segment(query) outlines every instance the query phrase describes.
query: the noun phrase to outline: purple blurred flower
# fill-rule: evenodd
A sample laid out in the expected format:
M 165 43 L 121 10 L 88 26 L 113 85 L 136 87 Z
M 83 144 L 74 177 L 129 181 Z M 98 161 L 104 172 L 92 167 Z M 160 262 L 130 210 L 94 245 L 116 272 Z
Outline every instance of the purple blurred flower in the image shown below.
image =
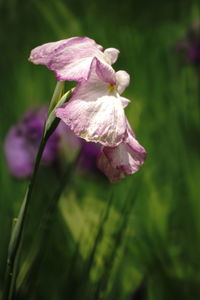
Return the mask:
M 186 60 L 187 62 L 192 64 L 197 67 L 199 67 L 200 63 L 200 22 L 198 19 L 191 27 L 186 34 L 184 39 L 179 41 L 175 44 L 175 50 L 177 51 L 181 51 L 185 53 Z
M 118 59 L 119 50 L 114 48 L 108 48 L 103 52 L 102 46 L 98 45 L 94 40 L 87 37 L 72 37 L 72 38 L 61 40 L 60 41 L 47 43 L 37 47 L 32 50 L 29 59 L 33 63 L 47 66 L 50 70 L 54 71 L 56 77 L 58 81 L 82 81 L 87 80 L 89 75 L 92 62 L 94 57 L 98 58 L 101 62 L 103 64 L 111 68 L 110 65 L 114 63 Z
M 31 175 L 33 170 L 35 158 L 39 145 L 47 112 L 46 107 L 38 110 L 34 110 L 27 113 L 25 115 L 19 123 L 11 128 L 8 133 L 5 140 L 4 149 L 5 154 L 9 169 L 12 175 L 18 178 L 22 178 L 27 177 Z M 42 157 L 41 163 L 44 165 L 49 165 L 53 163 L 56 159 L 58 151 L 58 147 L 59 137 L 57 130 L 51 136 L 48 141 Z
M 101 145 L 99 144 L 88 142 L 82 140 L 82 149 L 81 154 L 79 160 L 79 166 L 83 169 L 91 171 L 96 171 L 98 170 L 97 165 L 97 158 L 101 150 Z
M 31 176 L 34 166 L 35 158 L 39 145 L 47 112 L 47 108 L 44 107 L 39 109 L 30 111 L 24 115 L 21 121 L 9 130 L 5 139 L 4 150 L 7 163 L 11 174 L 17 178 L 25 178 Z M 96 163 L 97 157 L 100 151 L 100 146 L 93 143 L 88 143 L 76 136 L 62 120 L 56 130 L 49 139 L 45 148 L 41 161 L 42 165 L 52 165 L 55 161 L 64 159 L 69 161 L 74 159 L 75 156 L 79 149 L 82 148 L 78 163 L 79 168 L 91 171 L 97 171 Z
M 193 46 L 188 49 L 187 52 L 188 61 L 194 64 L 199 65 L 200 63 L 200 40 L 194 44 L 193 45 Z

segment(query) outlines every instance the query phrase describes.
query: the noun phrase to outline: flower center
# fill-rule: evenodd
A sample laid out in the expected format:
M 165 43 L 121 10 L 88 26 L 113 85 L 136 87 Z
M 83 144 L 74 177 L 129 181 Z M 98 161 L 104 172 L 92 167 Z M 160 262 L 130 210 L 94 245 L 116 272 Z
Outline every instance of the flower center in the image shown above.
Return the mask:
M 115 85 L 109 84 L 108 87 L 108 91 L 111 93 L 115 91 L 116 87 Z

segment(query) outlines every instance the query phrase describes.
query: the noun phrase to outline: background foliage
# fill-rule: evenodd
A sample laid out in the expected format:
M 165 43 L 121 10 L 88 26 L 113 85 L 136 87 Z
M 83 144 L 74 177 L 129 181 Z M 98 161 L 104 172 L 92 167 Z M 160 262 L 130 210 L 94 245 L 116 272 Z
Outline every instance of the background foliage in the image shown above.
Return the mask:
M 200 295 L 200 196 L 199 189 L 200 167 L 199 153 L 200 121 L 200 107 L 199 82 L 193 67 L 184 63 L 173 49 L 173 45 L 184 36 L 185 32 L 195 19 L 200 17 L 198 2 L 194 0 L 174 1 L 123 1 L 61 0 L 37 1 L 32 0 L 20 1 L 8 0 L 0 2 L 1 14 L 1 101 L 1 120 L 0 135 L 2 146 L 7 131 L 21 116 L 28 109 L 49 101 L 55 85 L 53 74 L 43 67 L 30 64 L 27 59 L 32 48 L 43 43 L 79 35 L 89 36 L 105 47 L 115 47 L 121 50 L 119 61 L 115 64 L 115 69 L 126 69 L 131 75 L 131 83 L 124 95 L 133 100 L 127 109 L 127 115 L 140 142 L 148 150 L 148 157 L 142 169 L 136 174 L 125 179 L 119 184 L 111 185 L 99 175 L 89 173 L 83 174 L 75 170 L 65 180 L 66 186 L 58 205 L 51 209 L 53 196 L 59 187 L 60 180 L 53 170 L 41 169 L 35 193 L 35 201 L 31 208 L 23 245 L 23 254 L 19 270 L 16 299 L 88 299 L 146 299 L 150 300 L 181 299 L 198 299 Z M 0 213 L 0 286 L 2 290 L 7 250 L 10 232 L 24 194 L 27 182 L 14 180 L 9 174 L 1 146 L 0 162 L 1 166 Z M 48 207 L 49 214 L 45 223 L 43 216 Z

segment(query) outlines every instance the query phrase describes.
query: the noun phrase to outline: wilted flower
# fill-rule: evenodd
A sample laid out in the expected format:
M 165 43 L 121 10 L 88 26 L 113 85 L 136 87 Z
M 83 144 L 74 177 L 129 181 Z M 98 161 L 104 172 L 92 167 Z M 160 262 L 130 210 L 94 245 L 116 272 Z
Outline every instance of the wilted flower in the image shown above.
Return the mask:
M 123 177 L 128 174 L 133 174 L 138 171 L 144 162 L 146 158 L 146 151 L 139 143 L 136 139 L 135 135 L 132 130 L 129 124 L 127 124 L 127 136 L 121 144 L 116 147 L 103 147 L 101 153 L 98 158 L 98 166 L 101 171 L 108 177 L 111 182 L 117 182 Z
M 93 142 L 97 142 L 106 146 L 115 146 L 119 144 L 123 141 L 126 131 L 126 119 L 123 107 L 128 104 L 129 100 L 120 96 L 120 95 L 129 83 L 129 75 L 124 71 L 118 71 L 116 74 L 113 69 L 109 68 L 100 62 L 98 59 L 94 58 L 91 66 L 91 70 L 87 81 L 79 83 L 74 90 L 71 100 L 56 110 L 56 115 L 68 125 L 75 134 L 87 141 Z
M 108 48 L 103 52 L 102 46 L 98 45 L 94 40 L 87 37 L 74 37 L 72 38 L 66 39 L 55 42 L 52 42 L 41 45 L 32 50 L 29 59 L 32 62 L 36 64 L 41 64 L 47 66 L 50 70 L 54 71 L 56 77 L 58 81 L 80 81 L 87 80 L 90 72 L 90 68 L 94 57 L 98 58 L 100 61 L 108 67 L 115 62 L 118 58 L 119 50 L 112 48 Z
M 132 174 L 136 172 L 143 163 L 146 157 L 146 151 L 137 141 L 134 134 L 129 125 L 124 112 L 124 107 L 126 107 L 130 101 L 120 96 L 129 84 L 130 78 L 128 73 L 124 71 L 115 72 L 111 65 L 118 59 L 119 50 L 113 48 L 109 48 L 105 50 L 93 40 L 87 37 L 74 37 L 68 39 L 42 45 L 32 50 L 29 60 L 36 64 L 41 64 L 46 66 L 55 73 L 57 80 L 62 81 L 66 80 L 79 82 L 73 91 L 72 97 L 68 102 L 57 108 L 55 112 L 57 117 L 61 119 L 67 126 L 67 130 L 73 131 L 77 137 L 82 138 L 82 150 L 88 150 L 89 156 L 95 158 L 98 154 L 98 166 L 112 182 L 117 182 L 126 174 Z M 100 149 L 99 145 L 104 145 L 99 155 Z M 83 155 L 79 162 L 84 162 Z M 95 150 L 93 143 L 97 145 Z

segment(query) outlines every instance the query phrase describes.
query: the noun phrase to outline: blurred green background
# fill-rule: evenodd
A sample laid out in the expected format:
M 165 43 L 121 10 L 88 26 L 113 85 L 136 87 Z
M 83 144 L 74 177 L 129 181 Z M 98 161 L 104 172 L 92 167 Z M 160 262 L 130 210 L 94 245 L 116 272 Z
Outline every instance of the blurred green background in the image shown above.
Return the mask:
M 139 172 L 113 185 L 90 174 L 73 174 L 71 179 L 66 179 L 66 188 L 48 225 L 43 224 L 43 216 L 59 183 L 59 179 L 53 171 L 41 170 L 34 196 L 35 200 L 30 211 L 25 234 L 17 281 L 16 299 L 36 300 L 45 299 L 55 300 L 59 299 L 94 300 L 103 299 L 132 300 L 142 299 L 155 300 L 200 299 L 200 161 L 199 157 L 200 141 L 200 107 L 199 82 L 193 67 L 183 63 L 179 56 L 173 49 L 174 44 L 183 37 L 189 26 L 200 17 L 199 1 L 191 0 L 148 1 L 128 0 L 121 1 L 65 0 L 23 0 L 0 1 L 1 53 L 1 117 L 0 136 L 2 145 L 8 129 L 19 120 L 27 109 L 49 102 L 56 83 L 52 73 L 44 67 L 31 64 L 27 60 L 31 49 L 43 43 L 75 36 L 88 36 L 95 39 L 101 46 L 120 48 L 120 58 L 114 66 L 116 70 L 124 69 L 131 74 L 131 83 L 124 95 L 133 101 L 126 109 L 127 115 L 140 142 L 148 151 L 147 161 Z M 0 164 L 1 168 L 0 191 L 0 289 L 3 290 L 3 284 L 8 243 L 11 229 L 24 195 L 27 181 L 18 181 L 10 177 L 1 146 Z

